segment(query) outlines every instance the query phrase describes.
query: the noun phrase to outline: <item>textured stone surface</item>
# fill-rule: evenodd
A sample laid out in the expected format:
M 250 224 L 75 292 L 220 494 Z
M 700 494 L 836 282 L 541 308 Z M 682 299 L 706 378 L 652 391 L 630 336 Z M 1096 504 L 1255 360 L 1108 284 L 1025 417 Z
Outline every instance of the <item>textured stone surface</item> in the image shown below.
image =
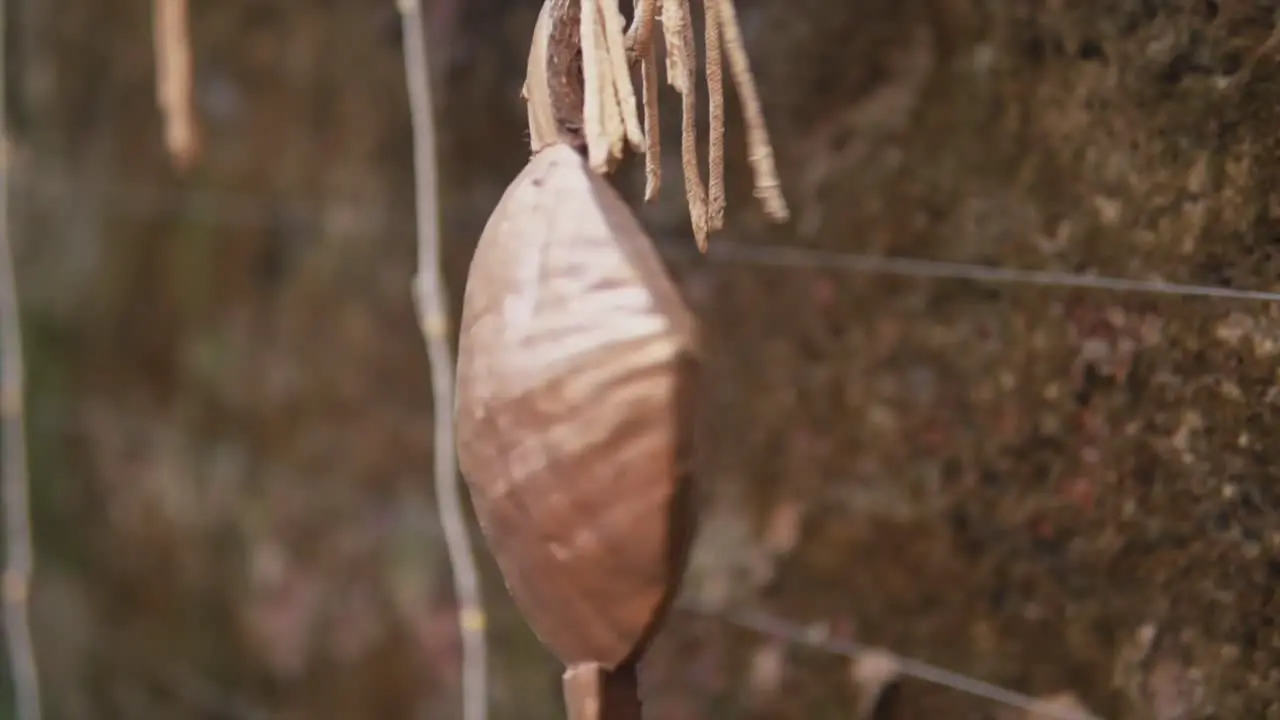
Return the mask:
M 425 360 L 407 299 L 411 257 L 409 138 L 391 4 L 340 0 L 308 12 L 288 3 L 223 2 L 194 11 L 209 152 L 194 177 L 177 183 L 164 168 L 150 82 L 148 19 L 139 4 L 58 2 L 46 17 L 25 13 L 40 44 L 24 50 L 20 149 L 31 192 L 20 211 L 37 401 L 34 413 L 50 631 L 43 633 L 57 698 L 94 708 L 93 717 L 198 717 L 211 695 L 168 675 L 198 677 L 283 717 L 402 716 L 423 701 L 452 718 L 448 592 L 428 499 L 430 418 Z M 772 609 L 1038 695 L 1070 691 L 1107 718 L 1267 717 L 1280 711 L 1276 584 L 1280 581 L 1280 485 L 1272 468 L 1280 310 L 1261 304 L 990 286 L 783 269 L 717 266 L 698 280 L 710 346 L 701 464 L 711 517 L 690 587 L 739 599 L 758 591 Z M 750 200 L 738 129 L 730 127 L 729 227 L 720 243 L 759 242 L 1262 288 L 1275 285 L 1280 109 L 1273 3 L 926 0 L 743 2 L 740 7 L 796 222 L 768 229 Z M 446 13 L 452 68 L 441 68 L 445 229 L 455 293 L 486 216 L 525 158 L 518 93 L 533 10 L 494 0 Z M 853 702 L 845 667 L 798 653 L 788 657 L 779 695 L 748 692 L 746 667 L 760 640 L 679 619 L 659 646 L 646 682 L 663 717 L 846 717 Z M 497 717 L 556 717 L 556 671 L 515 617 L 499 611 L 495 629 Z M 985 718 L 991 706 L 912 682 L 900 693 L 897 717 Z M 643 213 L 657 236 L 686 232 L 674 164 L 660 205 Z

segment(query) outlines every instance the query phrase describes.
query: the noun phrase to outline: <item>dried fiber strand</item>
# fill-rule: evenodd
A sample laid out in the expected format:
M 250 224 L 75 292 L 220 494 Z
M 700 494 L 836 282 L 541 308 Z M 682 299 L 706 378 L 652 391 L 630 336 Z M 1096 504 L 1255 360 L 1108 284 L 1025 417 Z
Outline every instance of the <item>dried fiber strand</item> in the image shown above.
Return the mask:
M 636 108 L 636 96 L 629 68 L 624 31 L 624 20 L 615 0 L 597 0 L 603 17 L 603 26 L 605 43 L 610 70 L 609 74 L 620 113 L 626 140 L 634 151 L 640 152 L 645 149 L 644 135 Z
M 580 29 L 579 38 L 582 54 L 584 108 L 583 117 L 588 163 L 594 171 L 602 173 L 610 170 L 610 149 L 612 142 L 607 132 L 605 114 L 606 100 L 603 96 L 605 84 L 605 75 L 609 74 L 609 66 L 601 61 L 605 49 L 598 46 L 603 34 L 600 28 L 599 14 L 595 7 L 595 0 L 587 0 L 587 4 L 580 13 Z
M 626 35 L 626 44 L 631 62 L 643 59 L 652 48 L 653 32 L 656 20 L 662 4 L 662 0 L 637 0 L 632 24 Z
M 683 174 L 693 233 L 699 249 L 705 252 L 708 237 L 706 194 L 698 165 L 696 119 L 696 57 L 690 11 L 688 0 L 665 0 L 662 4 L 663 32 L 666 44 L 668 81 L 682 96 L 681 149 Z
M 661 185 L 661 152 L 660 121 L 658 92 L 659 82 L 655 49 L 650 45 L 641 57 L 645 144 L 645 202 L 653 202 L 657 198 Z
M 600 76 L 600 99 L 602 103 L 603 135 L 608 138 L 607 171 L 611 171 L 622 158 L 625 150 L 626 132 L 618 91 L 618 87 L 609 56 L 608 42 L 601 4 L 596 4 L 596 52 L 603 53 L 594 59 L 604 69 Z M 608 2 L 612 0 L 600 0 L 600 3 Z
M 645 142 L 644 148 L 645 162 L 645 202 L 652 202 L 657 199 L 661 186 L 662 169 L 661 164 L 661 128 L 659 106 L 660 81 L 658 75 L 656 48 L 653 42 L 653 31 L 662 0 L 637 0 L 632 24 L 626 35 L 626 44 L 631 62 L 639 61 L 641 65 L 642 89 L 642 102 Z
M 584 133 L 589 167 L 600 174 L 613 171 L 628 146 L 645 155 L 645 201 L 655 200 L 661 185 L 661 152 L 655 24 L 661 21 L 667 81 L 681 96 L 681 162 L 691 226 L 699 249 L 706 252 L 708 235 L 723 228 L 726 207 L 724 134 L 725 130 L 724 66 L 726 60 L 740 101 L 746 134 L 747 157 L 753 176 L 754 192 L 769 219 L 781 223 L 789 218 L 758 90 L 746 53 L 733 0 L 704 0 L 706 77 L 709 99 L 708 176 L 704 185 L 699 165 L 697 127 L 697 51 L 689 0 L 637 0 L 634 20 L 625 32 L 616 0 L 583 0 L 579 31 L 582 65 Z M 641 65 L 643 126 L 635 108 L 636 95 L 630 72 L 633 62 Z
M 757 88 L 746 52 L 733 0 L 703 0 L 717 5 L 725 53 L 729 62 L 729 68 L 741 103 L 746 133 L 748 160 L 753 172 L 756 197 L 760 200 L 766 214 L 775 221 L 782 222 L 789 218 L 789 210 L 782 194 L 773 152 Z
M 200 133 L 195 113 L 192 52 L 190 34 L 189 11 L 187 0 L 153 0 L 155 61 L 157 105 L 162 115 L 165 147 L 175 168 L 181 171 L 189 169 L 198 157 L 201 147 Z
M 726 202 L 724 184 L 724 136 L 725 132 L 724 111 L 723 62 L 722 52 L 720 21 L 717 3 L 712 0 L 704 0 L 705 33 L 706 78 L 709 97 L 708 177 L 707 223 L 710 233 L 723 228 Z

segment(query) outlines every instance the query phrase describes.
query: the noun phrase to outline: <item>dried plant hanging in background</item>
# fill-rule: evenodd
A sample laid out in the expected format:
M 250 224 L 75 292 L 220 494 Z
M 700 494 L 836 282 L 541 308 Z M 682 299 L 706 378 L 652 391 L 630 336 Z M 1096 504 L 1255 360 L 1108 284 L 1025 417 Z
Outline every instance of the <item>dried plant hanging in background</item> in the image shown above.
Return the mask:
M 668 83 L 681 95 L 681 154 L 687 201 L 694 234 L 700 249 L 706 251 L 708 235 L 722 228 L 726 203 L 724 187 L 724 104 L 723 71 L 725 59 L 741 104 L 755 192 L 770 220 L 785 222 L 791 215 L 781 189 L 762 104 L 746 52 L 733 0 L 704 0 L 707 85 L 710 99 L 708 170 L 705 186 L 698 163 L 696 117 L 697 95 L 697 52 L 689 0 L 638 0 L 632 25 L 623 36 L 622 17 L 615 0 L 549 0 L 547 6 L 553 18 L 535 33 L 535 42 L 549 45 L 549 77 L 554 84 L 558 70 L 568 69 L 560 58 L 580 57 L 582 82 L 580 126 L 590 168 L 603 175 L 614 170 L 628 146 L 645 155 L 647 202 L 656 198 L 661 182 L 656 25 L 661 23 Z M 630 68 L 638 63 L 641 67 L 643 126 L 637 114 Z M 564 28 L 576 19 L 575 33 Z M 573 116 L 560 108 L 557 116 Z M 553 88 L 553 100 L 560 97 Z
M 157 103 L 163 118 L 165 144 L 170 158 L 176 168 L 181 171 L 190 168 L 200 154 L 200 137 L 193 104 L 193 67 L 189 27 L 188 0 L 153 0 L 153 31 Z

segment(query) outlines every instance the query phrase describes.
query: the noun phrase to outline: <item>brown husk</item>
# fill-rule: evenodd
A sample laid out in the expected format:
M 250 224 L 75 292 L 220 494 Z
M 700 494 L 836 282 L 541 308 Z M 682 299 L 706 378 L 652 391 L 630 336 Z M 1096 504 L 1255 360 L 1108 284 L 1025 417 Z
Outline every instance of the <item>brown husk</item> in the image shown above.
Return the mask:
M 618 194 L 567 145 L 554 145 L 539 152 L 507 190 L 487 224 L 473 259 L 464 302 L 459 353 L 457 423 L 460 464 L 470 486 L 479 521 L 511 592 L 535 631 L 566 665 L 593 661 L 611 669 L 638 652 L 671 596 L 682 570 L 690 526 L 683 492 L 687 463 L 688 396 L 695 343 L 695 323 L 645 232 Z

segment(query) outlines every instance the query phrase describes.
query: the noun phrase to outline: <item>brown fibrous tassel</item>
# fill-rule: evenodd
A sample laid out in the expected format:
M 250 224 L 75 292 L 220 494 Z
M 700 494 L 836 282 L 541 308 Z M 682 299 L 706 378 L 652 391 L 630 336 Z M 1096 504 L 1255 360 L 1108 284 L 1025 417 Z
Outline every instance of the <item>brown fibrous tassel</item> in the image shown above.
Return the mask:
M 699 248 L 706 251 L 708 235 L 723 228 L 726 203 L 724 184 L 724 62 L 739 96 L 746 135 L 747 155 L 756 195 L 769 219 L 785 223 L 791 215 L 782 190 L 760 96 L 745 48 L 733 0 L 704 0 L 706 67 L 704 71 L 709 97 L 708 169 L 705 185 L 698 165 L 696 116 L 697 98 L 697 56 L 689 0 L 638 0 L 632 25 L 620 41 L 617 24 L 620 19 L 615 0 L 546 0 L 530 57 L 532 76 L 540 73 L 548 90 L 545 100 L 558 125 L 558 139 L 585 151 L 591 169 L 605 175 L 615 170 L 628 146 L 645 155 L 646 201 L 656 200 L 661 182 L 661 153 L 655 27 L 662 24 L 668 82 L 681 97 L 681 163 L 692 228 Z M 628 67 L 638 64 L 641 70 L 643 130 L 635 117 L 636 96 Z M 539 53 L 546 58 L 544 67 L 534 68 Z

